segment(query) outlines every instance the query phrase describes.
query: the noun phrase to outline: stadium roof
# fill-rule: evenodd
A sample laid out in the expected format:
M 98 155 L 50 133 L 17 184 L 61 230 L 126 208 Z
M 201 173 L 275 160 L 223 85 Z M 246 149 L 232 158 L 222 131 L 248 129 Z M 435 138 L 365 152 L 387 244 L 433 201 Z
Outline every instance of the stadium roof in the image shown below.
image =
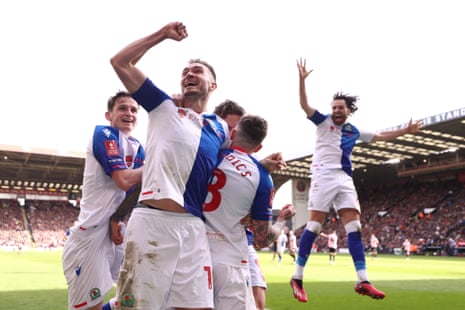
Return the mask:
M 424 118 L 424 126 L 421 132 L 413 135 L 408 134 L 389 142 L 359 143 L 355 146 L 352 156 L 355 181 L 368 182 L 372 184 L 415 175 L 430 175 L 436 173 L 465 168 L 465 107 L 455 110 Z M 11 188 L 15 186 L 25 188 L 31 184 L 44 186 L 44 181 L 48 187 L 61 188 L 76 188 L 82 185 L 85 153 L 68 153 L 62 154 L 57 151 L 48 149 L 33 149 L 25 150 L 18 146 L 0 145 L 0 188 Z M 313 153 L 287 161 L 287 168 L 272 174 L 277 189 L 291 178 L 307 179 L 311 177 L 309 168 L 312 161 Z M 407 124 L 403 124 L 388 129 L 402 128 Z
M 0 188 L 33 189 L 39 188 L 56 190 L 61 189 L 72 190 L 76 191 L 81 189 L 85 158 L 85 154 L 73 152 L 61 153 L 55 150 L 34 148 L 26 150 L 18 146 L 4 145 L 0 145 Z

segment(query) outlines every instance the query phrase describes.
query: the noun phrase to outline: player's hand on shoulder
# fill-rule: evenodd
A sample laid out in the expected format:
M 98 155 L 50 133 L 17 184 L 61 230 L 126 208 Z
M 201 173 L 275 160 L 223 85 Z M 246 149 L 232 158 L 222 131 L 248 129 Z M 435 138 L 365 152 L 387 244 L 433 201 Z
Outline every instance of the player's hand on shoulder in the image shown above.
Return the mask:
M 173 101 L 177 107 L 185 107 L 184 104 L 184 97 L 180 94 L 173 94 L 171 97 Z

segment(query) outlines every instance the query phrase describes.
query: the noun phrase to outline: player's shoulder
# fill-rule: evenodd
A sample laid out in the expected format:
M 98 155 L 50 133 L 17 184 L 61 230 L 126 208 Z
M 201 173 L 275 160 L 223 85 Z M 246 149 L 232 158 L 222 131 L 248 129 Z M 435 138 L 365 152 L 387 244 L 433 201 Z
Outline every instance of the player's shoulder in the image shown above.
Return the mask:
M 113 136 L 117 137 L 119 134 L 119 130 L 116 128 L 106 125 L 96 125 L 94 131 L 94 136 L 99 136 L 109 138 L 112 136 Z

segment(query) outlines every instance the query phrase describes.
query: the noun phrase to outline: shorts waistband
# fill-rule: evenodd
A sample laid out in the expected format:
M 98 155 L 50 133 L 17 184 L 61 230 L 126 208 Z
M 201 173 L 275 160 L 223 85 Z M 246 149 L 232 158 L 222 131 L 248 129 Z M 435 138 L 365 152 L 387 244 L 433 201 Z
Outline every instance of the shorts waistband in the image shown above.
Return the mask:
M 143 203 L 139 202 L 136 206 L 136 208 L 146 208 L 155 210 L 166 211 L 166 210 L 161 209 L 147 204 L 142 202 Z

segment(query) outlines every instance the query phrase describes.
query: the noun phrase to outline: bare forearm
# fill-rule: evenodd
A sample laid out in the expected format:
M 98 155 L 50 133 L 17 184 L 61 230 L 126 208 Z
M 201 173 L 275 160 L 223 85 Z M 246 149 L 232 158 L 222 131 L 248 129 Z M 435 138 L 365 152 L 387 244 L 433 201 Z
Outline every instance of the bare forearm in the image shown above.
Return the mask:
M 132 93 L 138 90 L 146 78 L 146 75 L 135 67 L 136 63 L 142 58 L 148 50 L 165 39 L 166 37 L 162 29 L 148 36 L 138 40 L 130 44 L 124 48 L 113 57 L 111 59 L 111 64 L 128 91 Z
M 271 225 L 271 222 L 263 221 L 253 221 L 254 233 L 254 243 L 258 248 L 262 248 L 267 246 L 275 240 L 276 240 L 284 226 L 285 222 L 278 220 L 275 224 Z
M 163 29 L 161 29 L 156 32 L 143 38 L 139 39 L 128 45 L 119 52 L 111 59 L 116 65 L 125 64 L 135 65 L 148 50 L 162 41 L 166 38 L 164 35 Z
M 386 141 L 394 139 L 402 135 L 407 134 L 414 134 L 421 130 L 421 129 L 423 125 L 423 120 L 412 121 L 412 119 L 411 118 L 406 127 L 398 130 L 389 131 L 381 132 L 375 135 L 375 136 L 372 140 L 372 142 L 381 141 Z
M 392 140 L 407 133 L 408 133 L 408 128 L 404 128 L 398 130 L 381 132 L 376 134 L 372 141 L 372 142 L 381 141 L 387 141 Z
M 140 184 L 135 187 L 135 188 L 123 201 L 115 212 L 111 217 L 111 221 L 122 221 L 132 210 L 136 204 L 137 204 L 139 195 L 141 190 L 141 186 Z
M 114 171 L 111 176 L 114 181 L 119 188 L 125 191 L 129 190 L 134 186 L 140 183 L 141 182 L 142 174 L 142 167 L 135 169 L 129 169 L 131 168 L 120 170 Z
M 314 109 L 309 106 L 306 91 L 305 80 L 301 78 L 300 80 L 299 78 L 299 93 L 300 103 L 301 107 L 306 114 L 309 117 L 313 115 Z

